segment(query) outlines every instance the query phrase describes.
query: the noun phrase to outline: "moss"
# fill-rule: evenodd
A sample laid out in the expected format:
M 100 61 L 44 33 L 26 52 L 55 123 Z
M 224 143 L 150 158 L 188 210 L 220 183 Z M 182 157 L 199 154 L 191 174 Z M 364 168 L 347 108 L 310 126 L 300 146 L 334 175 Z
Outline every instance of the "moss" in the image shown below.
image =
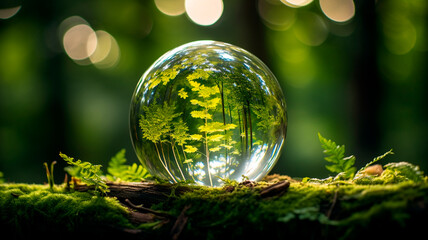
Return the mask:
M 304 183 L 279 176 L 265 179 L 270 183 L 285 179 L 291 181 L 290 187 L 285 194 L 268 198 L 261 198 L 260 191 L 269 184 L 263 181 L 253 185 L 238 184 L 231 188 L 217 188 L 189 186 L 190 191 L 177 195 L 173 192 L 166 201 L 153 205 L 152 209 L 178 216 L 186 206 L 191 206 L 185 213 L 188 218 L 184 229 L 179 237 L 192 239 L 247 238 L 316 238 L 349 239 L 399 237 L 407 237 L 421 234 L 425 228 L 421 226 L 428 216 L 426 208 L 428 201 L 428 184 L 425 180 L 420 182 L 406 181 L 400 183 L 381 185 L 361 185 L 343 182 L 331 184 Z M 142 224 L 135 226 L 130 223 L 127 210 L 114 198 L 98 196 L 85 192 L 68 192 L 59 186 L 52 191 L 46 185 L 0 184 L 0 227 L 19 234 L 34 233 L 35 228 L 42 235 L 53 231 L 57 233 L 75 234 L 106 227 L 112 230 L 103 235 L 111 237 L 111 231 L 119 229 L 142 229 L 145 237 L 160 238 L 168 238 L 175 219 L 167 223 L 155 222 Z
M 385 170 L 378 176 L 366 175 L 362 174 L 354 178 L 353 182 L 360 185 L 364 184 L 368 185 L 383 184 L 383 185 L 388 184 L 394 184 L 408 181 L 415 182 L 427 182 L 427 178 L 424 174 L 419 168 L 419 166 L 416 166 L 407 162 L 392 162 L 394 163 L 389 163 L 384 166 Z
M 418 221 L 423 222 L 421 216 L 428 217 L 424 204 L 428 204 L 428 184 L 408 181 L 399 184 L 381 185 L 364 185 L 348 184 L 342 185 L 293 182 L 288 190 L 284 195 L 262 200 L 258 193 L 258 187 L 250 188 L 244 188 L 230 192 L 221 189 L 201 188 L 197 191 L 187 193 L 181 196 L 154 206 L 158 210 L 168 211 L 177 216 L 185 206 L 190 205 L 190 209 L 186 213 L 189 217 L 187 228 L 182 234 L 186 237 L 207 239 L 255 237 L 255 236 L 277 238 L 295 237 L 304 238 L 340 238 L 344 236 L 350 238 L 367 237 L 363 234 L 377 234 L 385 236 L 403 235 L 406 230 L 417 226 Z M 389 225 L 395 227 L 386 232 L 376 227 L 384 228 Z
M 51 232 L 66 234 L 88 230 L 92 227 L 107 226 L 114 226 L 114 228 L 133 228 L 127 218 L 127 211 L 116 199 L 107 197 L 95 196 L 91 193 L 71 192 L 67 192 L 57 186 L 52 192 L 47 185 L 9 184 L 0 184 L 0 200 L 1 212 L 0 217 L 1 227 L 4 231 L 22 235 L 16 237 L 24 237 L 41 235 L 48 236 Z

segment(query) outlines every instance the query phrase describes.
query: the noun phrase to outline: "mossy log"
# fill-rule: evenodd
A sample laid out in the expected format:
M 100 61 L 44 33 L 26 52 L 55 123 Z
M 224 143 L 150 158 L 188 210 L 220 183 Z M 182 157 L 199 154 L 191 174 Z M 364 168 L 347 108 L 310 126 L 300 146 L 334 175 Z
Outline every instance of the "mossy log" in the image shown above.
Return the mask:
M 371 239 L 426 237 L 425 228 L 428 220 L 428 185 L 426 181 L 421 182 L 407 181 L 401 183 L 364 185 L 343 182 L 325 183 L 314 183 L 297 181 L 285 176 L 272 175 L 259 182 L 244 181 L 238 184 L 230 184 L 220 188 L 214 188 L 180 184 L 163 184 L 150 182 L 134 183 L 108 183 L 109 191 L 106 196 L 101 196 L 85 185 L 75 185 L 70 190 L 64 185 L 58 185 L 51 189 L 46 185 L 16 184 L 8 183 L 0 185 L 0 229 L 2 234 L 23 239 L 39 237 L 61 239 L 65 238 L 122 237 L 129 239 L 154 238 L 165 239 L 253 239 L 257 238 L 276 239 Z

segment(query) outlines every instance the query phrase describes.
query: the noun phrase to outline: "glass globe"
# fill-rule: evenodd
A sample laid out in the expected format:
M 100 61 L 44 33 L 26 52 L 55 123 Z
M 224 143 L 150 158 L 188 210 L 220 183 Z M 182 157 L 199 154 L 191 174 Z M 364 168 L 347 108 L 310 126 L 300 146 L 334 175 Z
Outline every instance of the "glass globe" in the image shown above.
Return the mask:
M 273 74 L 261 60 L 245 50 L 227 43 L 212 41 L 196 41 L 178 47 L 161 56 L 143 75 L 139 81 L 132 97 L 130 112 L 130 131 L 134 149 L 139 159 L 152 175 L 172 182 L 189 181 L 208 186 L 221 186 L 226 179 L 241 181 L 246 178 L 256 181 L 261 179 L 272 169 L 278 158 L 285 139 L 287 126 L 286 105 L 280 85 Z

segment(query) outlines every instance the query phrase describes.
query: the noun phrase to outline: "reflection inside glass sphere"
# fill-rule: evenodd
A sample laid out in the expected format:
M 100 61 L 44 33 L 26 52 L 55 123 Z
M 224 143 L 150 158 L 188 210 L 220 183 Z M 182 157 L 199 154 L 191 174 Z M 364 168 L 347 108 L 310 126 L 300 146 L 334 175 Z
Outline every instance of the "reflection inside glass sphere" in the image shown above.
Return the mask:
M 227 179 L 241 181 L 243 175 L 251 180 L 259 180 L 269 172 L 278 159 L 286 134 L 287 125 L 286 106 L 282 91 L 275 77 L 263 62 L 247 51 L 226 43 L 211 41 L 198 41 L 183 45 L 164 54 L 145 72 L 138 83 L 132 98 L 130 113 L 130 128 L 134 149 L 139 159 L 153 175 L 173 182 L 192 181 L 202 185 L 219 186 Z

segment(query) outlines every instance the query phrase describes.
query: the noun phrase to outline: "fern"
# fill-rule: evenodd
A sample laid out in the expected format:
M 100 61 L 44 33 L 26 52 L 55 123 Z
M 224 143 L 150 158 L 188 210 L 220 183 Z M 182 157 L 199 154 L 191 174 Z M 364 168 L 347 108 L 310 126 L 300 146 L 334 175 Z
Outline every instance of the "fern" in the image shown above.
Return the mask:
M 343 144 L 342 146 L 338 145 L 334 142 L 325 138 L 319 133 L 318 134 L 319 140 L 324 151 L 323 152 L 328 156 L 324 158 L 327 162 L 333 163 L 331 165 L 327 165 L 326 168 L 331 172 L 340 174 L 344 179 L 350 179 L 354 176 L 356 169 L 354 166 L 355 161 L 355 157 L 352 155 L 348 157 L 344 157 L 345 155 L 345 147 Z
M 126 167 L 128 166 L 124 165 L 126 162 L 125 153 L 125 149 L 121 149 L 115 156 L 114 155 L 111 159 L 108 166 L 107 171 L 110 175 L 107 175 L 107 177 L 112 178 L 119 175 L 128 168 Z
M 135 163 L 131 165 L 125 165 L 126 161 L 125 154 L 125 149 L 121 149 L 116 155 L 111 158 L 107 171 L 109 173 L 107 176 L 108 179 L 114 181 L 129 181 L 133 182 L 148 178 L 150 175 L 146 169 L 142 165 L 138 165 Z
M 86 184 L 91 186 L 95 186 L 95 191 L 99 191 L 105 194 L 109 191 L 107 186 L 105 182 L 101 177 L 102 173 L 101 169 L 101 165 L 94 165 L 88 162 L 83 162 L 80 160 L 74 160 L 74 158 L 68 157 L 66 154 L 60 153 L 61 158 L 70 165 L 75 167 L 71 168 L 68 168 L 68 173 L 73 176 L 82 180 Z

